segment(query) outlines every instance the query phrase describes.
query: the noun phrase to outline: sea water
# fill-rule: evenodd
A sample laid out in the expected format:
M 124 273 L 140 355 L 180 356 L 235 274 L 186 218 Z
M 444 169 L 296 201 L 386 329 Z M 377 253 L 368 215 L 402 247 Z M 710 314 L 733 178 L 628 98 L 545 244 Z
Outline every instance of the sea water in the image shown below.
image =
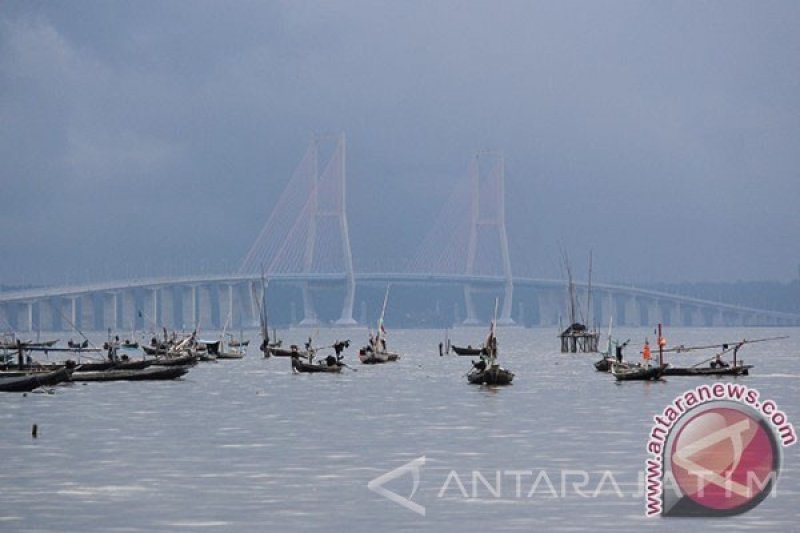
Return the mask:
M 739 356 L 755 367 L 749 376 L 734 378 L 669 377 L 660 382 L 618 382 L 593 368 L 597 354 L 560 354 L 554 329 L 502 328 L 498 333 L 501 363 L 516 374 L 513 386 L 493 388 L 467 384 L 470 357 L 439 356 L 438 345 L 445 332 L 429 330 L 390 330 L 388 348 L 403 354 L 399 362 L 373 366 L 359 365 L 355 350 L 367 339 L 367 329 L 352 329 L 288 330 L 281 333 L 285 344 L 301 344 L 312 334 L 318 346 L 349 337 L 353 341 L 342 374 L 293 374 L 286 358 L 263 359 L 257 349 L 257 333 L 250 331 L 250 353 L 243 359 L 200 364 L 178 381 L 71 384 L 54 388 L 52 393 L 2 394 L 0 414 L 0 531 L 377 531 L 578 530 L 641 531 L 689 527 L 706 530 L 797 530 L 800 519 L 800 446 L 786 447 L 776 491 L 756 508 L 735 518 L 682 521 L 646 517 L 641 481 L 653 419 L 681 392 L 701 384 L 735 381 L 758 389 L 763 399 L 772 398 L 796 425 L 800 419 L 800 370 L 798 360 L 799 329 L 670 328 L 666 334 L 670 344 L 704 344 L 790 334 L 790 339 L 747 345 Z M 413 510 L 367 487 L 371 480 L 409 463 L 418 467 L 416 484 L 410 466 L 381 486 L 418 506 Z M 632 339 L 625 356 L 635 359 L 646 336 L 654 341 L 652 329 L 616 330 L 615 336 Z M 464 327 L 448 333 L 456 345 L 480 345 L 487 331 Z M 681 365 L 703 361 L 703 355 L 680 354 L 668 360 Z M 31 438 L 31 425 L 38 424 L 38 439 Z

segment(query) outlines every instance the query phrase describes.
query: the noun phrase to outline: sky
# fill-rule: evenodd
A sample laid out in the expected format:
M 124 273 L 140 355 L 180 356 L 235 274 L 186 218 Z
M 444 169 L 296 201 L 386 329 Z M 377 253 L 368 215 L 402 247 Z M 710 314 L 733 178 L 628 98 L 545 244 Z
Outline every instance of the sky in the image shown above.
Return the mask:
M 143 275 L 195 273 L 239 267 L 316 132 L 346 132 L 348 217 L 355 260 L 374 255 L 386 262 L 412 255 L 432 226 L 454 187 L 466 178 L 470 158 L 481 149 L 501 150 L 505 158 L 506 220 L 514 273 L 533 277 L 560 278 L 560 249 L 568 251 L 577 277 L 584 278 L 590 248 L 597 281 L 629 283 L 795 279 L 798 275 L 800 226 L 800 42 L 798 2 L 474 1 L 285 1 L 3 1 L 0 5 L 0 199 L 0 284 L 55 284 Z

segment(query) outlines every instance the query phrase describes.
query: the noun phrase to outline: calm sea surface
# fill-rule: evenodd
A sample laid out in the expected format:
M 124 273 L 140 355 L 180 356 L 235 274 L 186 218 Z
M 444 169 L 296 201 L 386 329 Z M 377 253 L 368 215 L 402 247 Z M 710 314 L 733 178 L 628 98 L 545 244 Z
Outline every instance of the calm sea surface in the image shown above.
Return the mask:
M 322 330 L 314 333 L 320 345 L 338 338 L 354 339 L 346 360 L 357 370 L 335 375 L 293 375 L 285 358 L 262 359 L 254 345 L 245 359 L 198 365 L 182 381 L 166 382 L 72 384 L 46 393 L 0 394 L 0 531 L 21 531 L 408 531 L 547 530 L 551 531 L 675 529 L 718 530 L 800 530 L 800 444 L 786 448 L 776 494 L 745 515 L 724 519 L 646 519 L 638 483 L 653 417 L 684 390 L 715 380 L 677 377 L 654 383 L 615 383 L 610 375 L 597 373 L 591 364 L 597 355 L 560 355 L 554 329 L 500 329 L 501 361 L 516 374 L 513 386 L 494 389 L 469 385 L 464 376 L 470 365 L 469 357 L 437 356 L 442 331 L 420 330 L 390 331 L 389 347 L 404 354 L 398 363 L 375 366 L 359 365 L 353 349 L 366 341 L 366 329 Z M 735 380 L 758 389 L 763 399 L 772 398 L 796 426 L 800 423 L 800 329 L 684 329 L 672 328 L 666 332 L 670 344 L 701 344 L 790 334 L 791 339 L 746 346 L 741 357 L 756 366 L 751 376 Z M 366 488 L 370 480 L 419 457 L 425 457 L 413 502 L 426 508 L 423 517 Z M 484 329 L 457 329 L 450 334 L 455 344 L 480 344 Z M 412 491 L 414 479 L 408 474 L 388 482 L 385 487 L 406 497 Z M 651 329 L 615 331 L 620 338 L 632 338 L 631 358 Z M 281 333 L 284 342 L 301 344 L 310 331 L 293 329 Z M 589 472 L 589 481 L 576 492 L 571 486 L 581 475 L 570 471 Z M 698 363 L 702 356 L 674 355 L 672 362 Z M 39 439 L 30 438 L 33 423 L 39 425 Z M 542 477 L 533 495 L 529 494 L 536 477 Z

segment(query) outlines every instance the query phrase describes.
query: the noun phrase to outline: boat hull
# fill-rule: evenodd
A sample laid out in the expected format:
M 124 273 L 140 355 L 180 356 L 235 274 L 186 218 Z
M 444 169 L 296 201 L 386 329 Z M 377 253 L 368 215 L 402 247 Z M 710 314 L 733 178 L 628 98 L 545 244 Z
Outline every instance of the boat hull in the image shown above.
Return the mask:
M 667 365 L 662 366 L 642 367 L 631 367 L 619 368 L 611 367 L 611 373 L 613 374 L 617 381 L 641 381 L 658 380 L 663 376 Z
M 362 349 L 359 353 L 359 359 L 362 364 L 380 364 L 397 361 L 400 357 L 399 354 L 388 352 L 367 352 Z
M 749 375 L 749 370 L 754 365 L 738 365 L 734 367 L 710 368 L 706 367 L 702 368 L 691 367 L 685 368 L 678 367 L 672 368 L 667 368 L 664 375 L 669 376 L 730 376 Z
M 71 377 L 71 381 L 130 381 L 153 380 L 172 380 L 180 377 L 186 374 L 190 368 L 183 366 L 167 366 L 165 367 L 154 367 L 138 370 L 110 370 L 95 372 L 74 372 Z
M 54 386 L 60 383 L 70 380 L 71 370 L 64 368 L 50 372 L 35 372 L 14 376 L 0 377 L 0 391 L 5 392 L 28 392 L 43 386 Z
M 467 375 L 467 379 L 469 383 L 483 385 L 509 385 L 513 380 L 514 374 L 508 370 L 498 366 L 494 366 L 484 370 L 472 369 Z
M 323 362 L 319 363 L 306 363 L 301 361 L 297 358 L 292 358 L 292 367 L 295 372 L 300 373 L 337 373 L 341 372 L 343 365 L 336 363 L 332 365 Z
M 464 356 L 477 356 L 479 355 L 484 351 L 480 348 L 465 347 L 461 347 L 454 345 L 449 346 L 457 355 Z

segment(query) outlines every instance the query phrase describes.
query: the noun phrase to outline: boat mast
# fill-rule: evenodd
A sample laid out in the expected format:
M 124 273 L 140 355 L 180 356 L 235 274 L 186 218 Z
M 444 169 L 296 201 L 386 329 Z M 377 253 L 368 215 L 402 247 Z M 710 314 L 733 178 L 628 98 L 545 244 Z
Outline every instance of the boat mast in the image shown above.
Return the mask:
M 380 341 L 383 336 L 384 327 L 383 326 L 385 314 L 386 309 L 388 300 L 389 292 L 391 284 L 387 284 L 382 309 L 379 320 L 378 325 L 378 330 L 376 334 L 376 348 L 380 347 Z
M 587 328 L 593 328 L 592 319 L 592 256 L 592 252 L 590 249 L 589 258 L 588 283 L 587 304 L 587 312 L 586 316 L 587 324 Z
M 493 367 L 496 363 L 497 350 L 496 331 L 496 326 L 499 300 L 497 297 L 495 300 L 494 314 L 493 319 L 491 324 L 490 335 L 490 341 L 491 345 L 488 347 L 491 360 L 490 361 Z

